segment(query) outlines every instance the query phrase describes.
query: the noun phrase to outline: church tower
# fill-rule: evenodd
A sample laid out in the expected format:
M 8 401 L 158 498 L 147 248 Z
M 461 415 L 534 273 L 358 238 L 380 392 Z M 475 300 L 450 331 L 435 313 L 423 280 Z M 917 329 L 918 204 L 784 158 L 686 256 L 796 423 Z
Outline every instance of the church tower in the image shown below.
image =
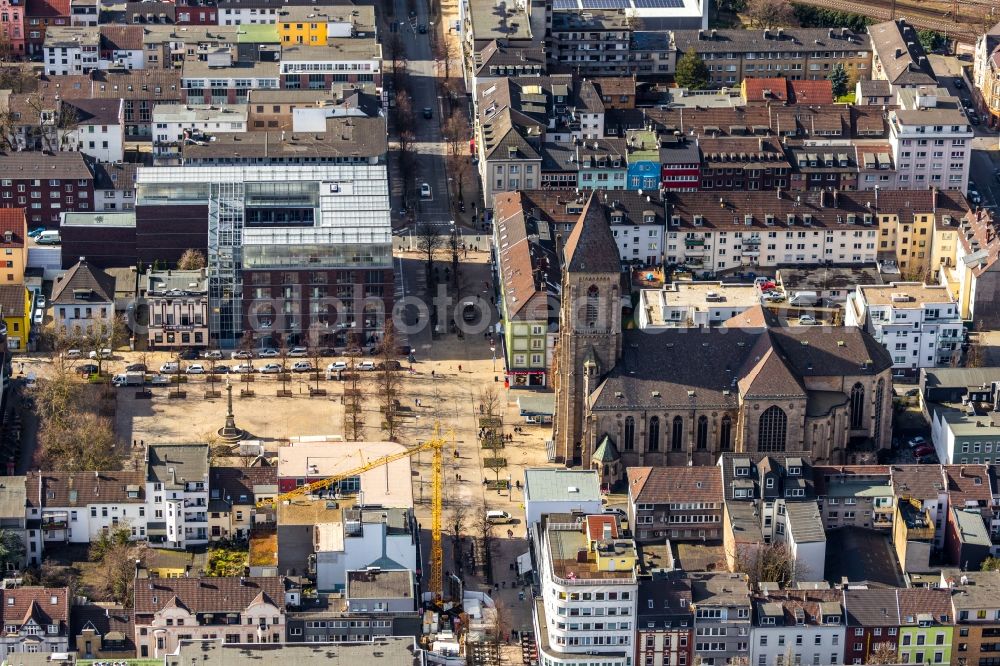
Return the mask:
M 620 358 L 622 346 L 621 319 L 621 264 L 616 242 L 611 231 L 607 209 L 596 194 L 591 193 L 588 202 L 565 244 L 562 260 L 562 282 L 559 335 L 556 347 L 554 441 L 556 460 L 569 466 L 588 465 L 590 453 L 583 438 L 585 390 L 593 390 L 599 382 L 599 378 L 613 368 Z

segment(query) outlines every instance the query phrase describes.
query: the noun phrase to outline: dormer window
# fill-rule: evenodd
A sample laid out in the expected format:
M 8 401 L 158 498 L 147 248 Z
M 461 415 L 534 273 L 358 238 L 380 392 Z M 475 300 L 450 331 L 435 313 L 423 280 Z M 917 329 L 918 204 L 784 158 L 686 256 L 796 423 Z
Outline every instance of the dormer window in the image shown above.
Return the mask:
M 766 479 L 765 487 L 770 489 L 774 488 L 774 477 L 770 477 Z
M 694 226 L 702 226 L 704 221 L 704 219 L 702 215 L 694 215 L 693 218 L 693 222 Z
M 735 476 L 749 476 L 750 469 L 747 467 L 741 467 L 735 467 Z
M 797 466 L 788 467 L 788 476 L 799 476 L 801 473 L 801 468 Z
M 677 227 L 680 226 L 680 216 L 674 215 L 672 215 L 671 218 L 671 223 L 670 221 L 671 226 Z

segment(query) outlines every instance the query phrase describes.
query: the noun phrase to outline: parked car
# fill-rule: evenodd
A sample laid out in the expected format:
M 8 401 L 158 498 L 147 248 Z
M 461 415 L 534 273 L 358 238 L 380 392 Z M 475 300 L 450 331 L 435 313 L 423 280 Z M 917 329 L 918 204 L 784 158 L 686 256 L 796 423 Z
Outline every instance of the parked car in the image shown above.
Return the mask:
M 376 369 L 376 364 L 371 361 L 362 361 L 357 364 L 357 369 L 360 371 L 372 371 Z
M 300 346 L 295 346 L 288 352 L 288 356 L 293 357 L 303 357 L 308 356 L 309 352 L 308 348 Z
M 955 78 L 954 82 L 955 88 L 960 89 L 964 89 L 965 87 L 963 80 L 960 78 Z
M 242 363 L 233 367 L 232 372 L 238 374 L 251 374 L 255 372 L 254 367 L 249 363 Z
M 126 366 L 126 372 L 147 372 L 147 365 L 140 363 L 132 364 Z
M 934 453 L 935 451 L 934 447 L 927 444 L 922 444 L 924 445 L 919 446 L 914 449 L 914 454 L 918 457 L 920 457 Z
M 191 375 L 198 374 L 205 374 L 206 371 L 203 365 L 197 364 L 192 364 L 187 367 L 186 373 Z
M 387 365 L 389 370 L 397 371 L 401 369 L 401 365 L 399 361 L 391 360 L 391 361 L 379 363 L 377 367 L 378 370 L 385 370 Z
M 278 350 L 271 348 L 265 348 L 258 351 L 258 358 L 276 358 L 279 354 Z
M 348 357 L 355 357 L 362 356 L 364 352 L 359 348 L 353 348 L 349 349 L 345 349 L 342 355 Z
M 202 354 L 202 358 L 207 359 L 222 359 L 223 357 L 222 352 L 218 350 L 207 350 Z
M 489 510 L 487 513 L 487 519 L 490 524 L 507 524 L 513 522 L 512 515 L 505 511 L 495 510 Z
M 253 359 L 253 353 L 249 351 L 241 350 L 231 352 L 230 359 Z
M 198 353 L 196 350 L 188 348 L 181 351 L 177 354 L 178 358 L 184 360 L 194 360 L 198 358 Z
M 908 441 L 908 447 L 914 448 L 926 443 L 926 439 L 922 436 L 919 435 L 912 438 Z
M 81 350 L 77 349 L 71 349 L 64 352 L 64 358 L 69 359 L 78 359 L 82 358 L 82 354 Z
M 178 372 L 179 368 L 179 364 L 176 362 L 165 362 L 160 366 L 159 372 L 165 374 L 174 373 Z
M 44 227 L 36 227 L 27 233 L 28 237 L 35 238 L 42 234 L 47 229 Z
M 809 315 L 801 315 L 798 319 L 798 325 L 817 325 L 818 321 L 813 316 Z
M 88 353 L 88 358 L 92 360 L 98 359 L 98 357 L 104 360 L 110 359 L 112 356 L 112 350 L 108 348 L 106 348 L 99 350 L 93 350 Z
M 157 385 L 165 385 L 170 383 L 170 379 L 167 375 L 163 374 L 158 374 L 153 376 L 150 380 L 150 384 Z
M 43 294 L 38 294 L 36 298 L 36 307 L 42 309 L 46 308 L 47 302 L 46 298 Z
M 292 369 L 293 372 L 301 373 L 313 371 L 312 363 L 308 361 L 298 361 L 293 364 Z
M 337 362 L 330 363 L 326 369 L 330 372 L 334 372 L 343 370 L 347 370 L 348 364 L 343 361 L 335 361 Z
M 426 199 L 431 198 L 432 194 L 431 186 L 428 183 L 424 182 L 420 184 L 420 197 Z
M 433 116 L 433 111 L 431 107 L 424 107 L 422 113 L 423 117 L 426 119 L 431 119 Z
M 426 34 L 427 32 L 427 26 L 424 24 L 419 24 L 418 28 L 418 32 L 421 34 Z
M 76 368 L 76 371 L 80 374 L 85 376 L 95 374 L 98 372 L 98 366 L 95 364 L 89 364 L 84 364 Z
M 39 325 L 43 324 L 45 315 L 45 310 L 41 308 L 36 310 L 33 319 L 33 323 Z
M 211 371 L 215 374 L 229 374 L 230 370 L 229 366 L 221 364 L 215 366 Z
M 283 368 L 281 364 L 275 363 L 268 363 L 263 366 L 259 371 L 263 374 L 278 374 L 282 372 Z

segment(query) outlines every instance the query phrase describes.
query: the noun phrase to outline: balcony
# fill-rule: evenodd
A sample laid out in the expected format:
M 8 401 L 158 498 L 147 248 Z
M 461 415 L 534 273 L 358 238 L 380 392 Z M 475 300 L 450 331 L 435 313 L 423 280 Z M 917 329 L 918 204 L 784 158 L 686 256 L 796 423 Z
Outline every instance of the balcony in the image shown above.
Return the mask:
M 685 238 L 684 242 L 687 248 L 698 247 L 704 246 L 705 242 L 704 238 Z

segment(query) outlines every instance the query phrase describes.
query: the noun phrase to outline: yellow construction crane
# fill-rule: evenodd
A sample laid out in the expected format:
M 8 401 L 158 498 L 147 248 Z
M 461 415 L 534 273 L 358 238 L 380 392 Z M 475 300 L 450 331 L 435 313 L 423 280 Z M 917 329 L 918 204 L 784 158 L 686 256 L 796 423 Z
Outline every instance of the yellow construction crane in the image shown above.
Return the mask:
M 433 451 L 432 468 L 432 507 L 430 575 L 428 590 L 434 593 L 436 598 L 443 598 L 442 499 L 442 452 L 445 442 L 435 426 L 434 437 L 412 448 L 373 460 L 358 467 L 315 482 L 298 487 L 291 491 L 257 502 L 258 507 L 263 508 L 314 493 L 334 485 L 341 481 L 404 458 L 429 450 Z

